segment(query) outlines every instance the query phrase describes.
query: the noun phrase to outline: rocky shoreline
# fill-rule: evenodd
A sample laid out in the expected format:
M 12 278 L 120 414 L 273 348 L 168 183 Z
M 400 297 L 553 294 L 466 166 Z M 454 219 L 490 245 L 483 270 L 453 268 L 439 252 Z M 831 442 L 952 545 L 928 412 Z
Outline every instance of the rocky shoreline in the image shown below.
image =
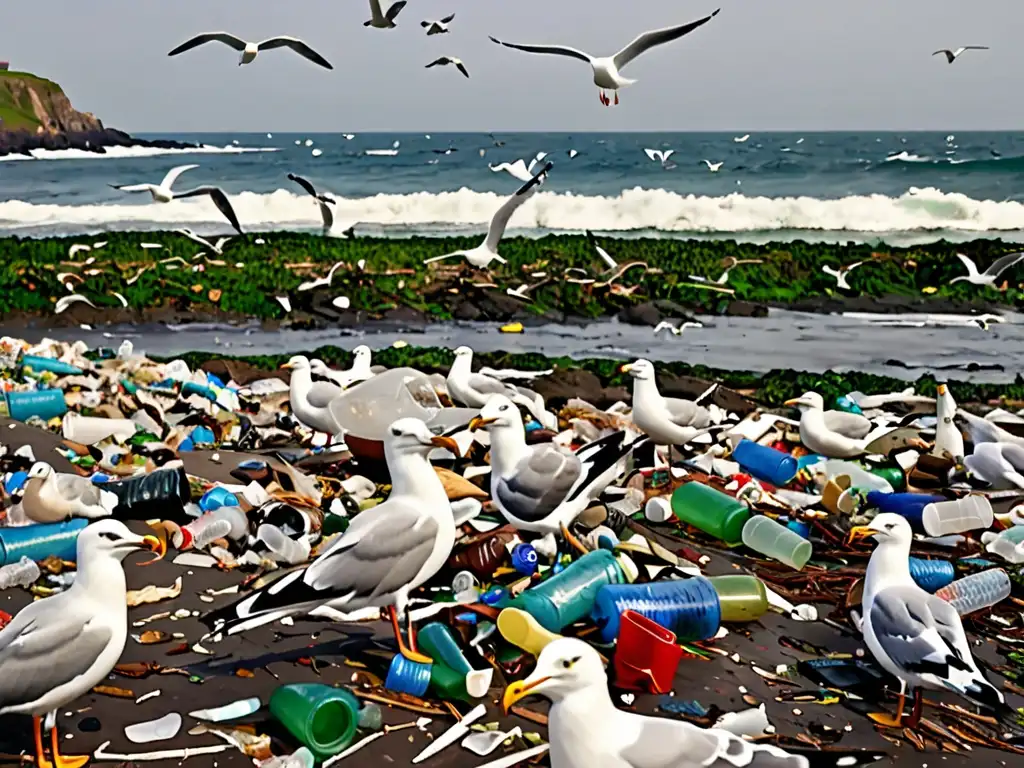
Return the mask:
M 66 150 L 73 149 L 102 154 L 110 147 L 146 147 L 164 149 L 191 149 L 198 145 L 169 140 L 150 140 L 137 138 L 117 129 L 101 127 L 95 130 L 72 132 L 48 133 L 33 133 L 25 131 L 0 132 L 0 157 L 17 154 L 31 156 L 31 150 Z

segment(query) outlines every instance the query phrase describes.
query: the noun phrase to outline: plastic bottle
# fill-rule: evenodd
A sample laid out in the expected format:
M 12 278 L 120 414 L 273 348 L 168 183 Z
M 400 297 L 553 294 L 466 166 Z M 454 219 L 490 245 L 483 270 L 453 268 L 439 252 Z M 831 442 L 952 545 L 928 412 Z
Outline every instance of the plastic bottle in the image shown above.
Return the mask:
M 985 530 L 992 526 L 994 518 L 992 507 L 987 497 L 977 494 L 972 494 L 956 500 L 931 503 L 924 507 L 921 514 L 921 523 L 924 530 L 929 536 L 935 537 L 975 530 Z
M 308 540 L 304 537 L 298 541 L 287 536 L 277 527 L 267 524 L 262 524 L 257 531 L 257 538 L 267 546 L 274 558 L 279 561 L 294 564 L 305 562 L 309 558 L 310 548 Z
M 271 695 L 269 702 L 270 713 L 301 743 L 307 747 L 320 759 L 336 754 L 349 746 L 356 735 L 360 706 L 358 700 L 347 690 L 314 683 L 294 683 L 278 687 Z
M 674 491 L 671 498 L 672 509 L 677 518 L 727 543 L 736 543 L 740 541 L 743 525 L 750 516 L 750 511 L 746 506 L 731 496 L 696 481 L 691 481 L 681 486 Z
M 880 512 L 897 514 L 907 519 L 916 530 L 923 531 L 922 520 L 922 512 L 930 503 L 946 501 L 946 497 L 932 494 L 910 493 L 888 493 L 880 491 L 871 491 L 866 495 L 866 500 L 869 505 L 877 508 Z
M 937 591 L 936 595 L 949 602 L 961 616 L 995 605 L 1010 595 L 1011 583 L 1006 571 L 1001 568 L 993 568 L 961 578 Z
M 744 545 L 758 552 L 774 559 L 796 570 L 801 570 L 810 559 L 813 549 L 811 543 L 793 531 L 764 515 L 758 515 L 748 519 L 742 529 L 741 536 Z
M 934 593 L 938 590 L 946 587 L 954 581 L 955 571 L 953 564 L 946 560 L 928 560 L 920 558 L 910 557 L 909 562 L 910 575 L 918 586 L 928 592 Z
M 19 561 L 0 567 L 0 590 L 16 587 L 27 587 L 34 583 L 40 576 L 40 571 L 35 561 L 23 556 Z
M 669 630 L 682 642 L 706 639 L 715 635 L 720 627 L 721 613 L 718 595 L 710 581 L 703 577 L 694 577 L 689 579 L 660 581 L 645 584 L 611 585 L 603 587 L 598 593 L 591 616 L 599 627 L 602 642 L 611 643 L 619 634 L 621 616 L 627 609 L 636 612 Z
M 249 533 L 249 521 L 245 512 L 238 506 L 225 505 L 209 513 L 215 518 L 229 521 L 231 527 L 226 536 L 234 541 L 240 541 L 246 539 Z
M 783 486 L 789 483 L 797 473 L 797 460 L 791 455 L 743 438 L 733 451 L 732 458 L 746 471 L 756 478 L 773 485 Z
M 744 574 L 729 574 L 720 576 L 708 577 L 718 596 L 722 622 L 739 622 L 756 621 L 768 611 L 769 605 L 765 584 L 757 577 Z
M 218 518 L 211 514 L 205 514 L 192 522 L 180 527 L 180 531 L 175 531 L 172 536 L 172 542 L 178 550 L 196 549 L 202 549 L 210 545 L 213 541 L 226 537 L 231 529 L 231 522 Z
M 463 688 L 471 697 L 480 698 L 487 694 L 493 675 L 493 668 L 489 667 L 479 670 L 474 669 L 463 653 L 449 627 L 438 622 L 431 622 L 420 629 L 417 635 L 420 646 L 425 654 L 434 660 L 434 667 L 438 667 L 440 662 L 463 676 Z M 432 682 L 436 675 L 432 671 Z
M 892 494 L 895 490 L 887 479 L 866 469 L 862 466 L 854 462 L 836 459 L 829 459 L 824 464 L 824 473 L 829 480 L 842 475 L 850 477 L 852 487 L 867 491 L 877 490 Z
M 1024 563 L 1024 547 L 1019 546 L 1024 542 L 1024 526 L 1015 526 L 998 533 L 987 531 L 980 535 L 987 551 L 1000 556 L 1008 562 L 1014 564 Z

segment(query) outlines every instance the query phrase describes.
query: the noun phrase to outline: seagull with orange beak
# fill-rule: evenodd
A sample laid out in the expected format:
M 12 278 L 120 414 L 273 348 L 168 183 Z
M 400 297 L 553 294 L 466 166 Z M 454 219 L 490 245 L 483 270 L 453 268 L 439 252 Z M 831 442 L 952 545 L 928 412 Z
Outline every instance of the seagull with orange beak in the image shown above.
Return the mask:
M 128 637 L 127 589 L 122 560 L 133 552 L 148 550 L 164 555 L 164 545 L 154 536 L 136 536 L 121 521 L 106 519 L 88 525 L 79 535 L 77 541 L 77 575 L 70 588 L 51 597 L 31 603 L 21 610 L 0 634 L 0 714 L 32 715 L 37 767 L 42 768 L 81 768 L 90 757 L 60 755 L 56 719 L 57 712 L 105 680 L 120 658 Z M 46 756 L 42 738 L 44 716 L 46 729 L 51 731 L 51 759 Z
M 367 607 L 387 608 L 400 652 L 409 660 L 427 664 L 431 659 L 418 653 L 411 624 L 408 645 L 403 641 L 398 618 L 405 615 L 410 593 L 434 576 L 448 560 L 456 539 L 456 527 L 449 498 L 437 473 L 427 458 L 435 448 L 445 448 L 458 456 L 462 454 L 453 437 L 434 435 L 422 420 L 406 417 L 392 423 L 384 440 L 385 458 L 392 482 L 392 491 L 386 501 L 355 516 L 347 530 L 308 566 L 296 570 L 230 604 L 201 618 L 217 634 L 231 635 L 289 616 L 306 613 L 324 605 L 344 613 Z

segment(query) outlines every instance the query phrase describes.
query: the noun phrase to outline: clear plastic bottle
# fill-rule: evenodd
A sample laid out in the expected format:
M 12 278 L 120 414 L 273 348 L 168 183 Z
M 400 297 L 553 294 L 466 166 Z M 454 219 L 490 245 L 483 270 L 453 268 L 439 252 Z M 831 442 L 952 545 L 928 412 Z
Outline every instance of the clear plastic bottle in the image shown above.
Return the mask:
M 851 483 L 851 487 L 866 491 L 871 490 L 877 490 L 892 494 L 895 490 L 886 479 L 869 471 L 859 464 L 849 461 L 834 459 L 828 459 L 824 464 L 824 475 L 830 480 L 843 475 L 849 476 Z M 817 469 L 821 465 L 813 465 Z
M 13 587 L 27 587 L 34 583 L 40 576 L 40 571 L 36 562 L 24 556 L 17 562 L 0 567 L 0 591 Z
M 1019 564 L 1024 562 L 1024 549 L 1021 545 L 1024 541 L 1024 526 L 1014 526 L 998 533 L 987 531 L 981 534 L 981 538 L 986 550 L 1003 558 L 1011 564 Z
M 207 513 L 180 528 L 172 537 L 172 541 L 175 547 L 180 550 L 195 549 L 202 549 L 218 539 L 226 537 L 231 532 L 232 526 L 230 521 L 220 518 L 211 513 Z
M 263 542 L 268 548 L 273 558 L 278 561 L 293 564 L 303 563 L 309 558 L 310 550 L 310 545 L 307 538 L 303 537 L 299 540 L 292 539 L 275 526 L 263 523 L 257 531 L 257 539 Z
M 996 604 L 1010 595 L 1011 583 L 1008 574 L 1001 568 L 993 568 L 961 578 L 938 590 L 935 594 L 950 603 L 961 616 L 978 611 Z

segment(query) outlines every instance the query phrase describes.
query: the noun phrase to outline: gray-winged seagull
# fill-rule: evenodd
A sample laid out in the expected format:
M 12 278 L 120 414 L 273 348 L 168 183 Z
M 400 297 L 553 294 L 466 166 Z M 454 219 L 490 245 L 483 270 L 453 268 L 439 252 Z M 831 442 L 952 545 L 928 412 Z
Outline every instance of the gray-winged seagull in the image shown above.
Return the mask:
M 302 40 L 288 36 L 278 36 L 256 43 L 246 41 L 226 32 L 213 32 L 197 35 L 169 52 L 167 56 L 175 56 L 210 42 L 220 42 L 241 53 L 238 64 L 241 66 L 252 62 L 260 51 L 282 48 L 289 48 L 299 55 L 324 68 L 331 70 L 333 66 L 323 57 Z

